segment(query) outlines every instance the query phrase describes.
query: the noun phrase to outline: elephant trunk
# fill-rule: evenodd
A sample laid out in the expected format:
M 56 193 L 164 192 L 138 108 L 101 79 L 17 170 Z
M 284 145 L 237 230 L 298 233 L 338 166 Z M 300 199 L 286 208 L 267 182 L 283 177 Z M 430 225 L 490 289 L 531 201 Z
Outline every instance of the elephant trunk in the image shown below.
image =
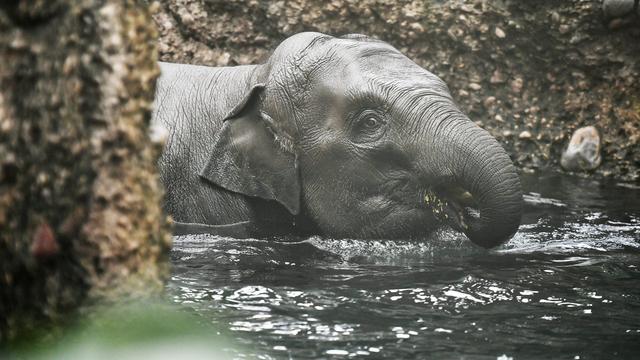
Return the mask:
M 439 127 L 437 139 L 446 139 L 435 146 L 434 152 L 439 158 L 438 163 L 442 165 L 439 170 L 442 183 L 439 189 L 447 189 L 440 193 L 446 200 L 449 210 L 455 209 L 454 226 L 465 233 L 472 242 L 485 248 L 495 247 L 509 240 L 516 232 L 520 223 L 522 211 L 522 192 L 519 177 L 511 160 L 503 148 L 489 133 L 466 118 L 461 118 L 450 121 L 445 125 Z

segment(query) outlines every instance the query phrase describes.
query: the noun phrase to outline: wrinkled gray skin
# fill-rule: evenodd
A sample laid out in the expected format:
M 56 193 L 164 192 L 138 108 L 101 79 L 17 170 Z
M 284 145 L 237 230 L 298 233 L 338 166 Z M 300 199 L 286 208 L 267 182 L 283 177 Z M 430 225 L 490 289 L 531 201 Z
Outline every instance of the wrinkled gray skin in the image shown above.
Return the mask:
M 522 197 L 519 179 L 511 160 L 497 141 L 467 118 L 456 106 L 442 80 L 417 65 L 388 44 L 358 35 L 337 38 L 317 33 L 301 33 L 286 39 L 263 65 L 218 68 L 164 63 L 158 85 L 154 115 L 154 124 L 166 127 L 169 137 L 160 164 L 161 176 L 167 190 L 166 211 L 185 226 L 181 231 L 210 232 L 235 236 L 269 236 L 283 233 L 316 234 L 338 238 L 420 238 L 444 223 L 464 232 L 474 243 L 487 248 L 502 244 L 516 232 L 521 218 Z

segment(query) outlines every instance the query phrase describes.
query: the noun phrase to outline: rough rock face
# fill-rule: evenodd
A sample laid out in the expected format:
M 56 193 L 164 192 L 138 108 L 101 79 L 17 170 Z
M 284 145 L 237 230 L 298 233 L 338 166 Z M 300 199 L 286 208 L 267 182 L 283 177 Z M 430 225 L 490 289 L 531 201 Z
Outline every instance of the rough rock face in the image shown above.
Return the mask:
M 160 149 L 147 135 L 156 77 L 160 73 L 157 64 L 156 31 L 148 11 L 133 0 L 43 0 L 39 1 L 9 1 L 0 3 L 0 163 L 0 340 L 15 337 L 16 331 L 32 329 L 40 319 L 62 319 L 66 309 L 72 309 L 83 301 L 115 297 L 121 294 L 146 294 L 159 291 L 167 269 L 164 261 L 170 240 L 166 218 L 161 209 L 161 190 L 155 170 L 155 163 Z
M 560 156 L 575 129 L 590 125 L 597 126 L 602 135 L 602 165 L 596 170 L 597 174 L 631 180 L 640 179 L 640 81 L 640 19 L 623 22 L 605 22 L 601 0 L 537 1 L 505 0 L 432 1 L 332 0 L 255 1 L 250 0 L 161 0 L 161 10 L 153 15 L 161 34 L 159 46 L 161 60 L 219 66 L 261 62 L 277 44 L 285 38 L 300 31 L 318 31 L 331 34 L 362 33 L 385 40 L 446 81 L 462 109 L 497 138 L 511 154 L 516 164 L 527 170 L 548 167 L 559 169 Z

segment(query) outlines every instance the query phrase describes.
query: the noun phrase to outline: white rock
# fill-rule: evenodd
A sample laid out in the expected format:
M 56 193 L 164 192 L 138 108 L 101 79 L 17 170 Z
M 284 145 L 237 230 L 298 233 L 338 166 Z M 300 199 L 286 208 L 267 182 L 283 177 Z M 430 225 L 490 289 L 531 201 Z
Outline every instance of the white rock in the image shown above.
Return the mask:
M 600 146 L 600 135 L 596 128 L 592 126 L 586 126 L 576 130 L 572 136 L 567 148 L 563 153 L 561 157 L 561 166 L 568 171 L 586 171 L 595 169 L 601 164 Z
M 530 139 L 532 136 L 531 132 L 524 130 L 526 131 L 522 131 L 519 135 L 519 139 Z

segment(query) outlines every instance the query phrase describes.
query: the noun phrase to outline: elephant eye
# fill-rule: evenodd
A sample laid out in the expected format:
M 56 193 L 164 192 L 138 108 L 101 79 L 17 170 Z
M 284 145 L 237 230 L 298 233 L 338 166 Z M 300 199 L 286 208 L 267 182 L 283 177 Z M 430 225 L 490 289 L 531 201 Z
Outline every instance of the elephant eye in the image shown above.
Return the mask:
M 359 126 L 361 130 L 367 131 L 371 131 L 377 129 L 383 125 L 384 121 L 376 114 L 368 113 L 361 117 L 361 119 L 359 122 Z
M 354 126 L 353 140 L 358 143 L 372 142 L 377 140 L 385 133 L 384 126 L 386 123 L 382 115 L 374 111 L 367 111 L 360 115 L 355 127 Z
M 365 118 L 362 123 L 362 126 L 367 129 L 373 129 L 378 127 L 381 123 L 382 122 L 378 119 L 374 117 L 370 116 L 370 117 Z

